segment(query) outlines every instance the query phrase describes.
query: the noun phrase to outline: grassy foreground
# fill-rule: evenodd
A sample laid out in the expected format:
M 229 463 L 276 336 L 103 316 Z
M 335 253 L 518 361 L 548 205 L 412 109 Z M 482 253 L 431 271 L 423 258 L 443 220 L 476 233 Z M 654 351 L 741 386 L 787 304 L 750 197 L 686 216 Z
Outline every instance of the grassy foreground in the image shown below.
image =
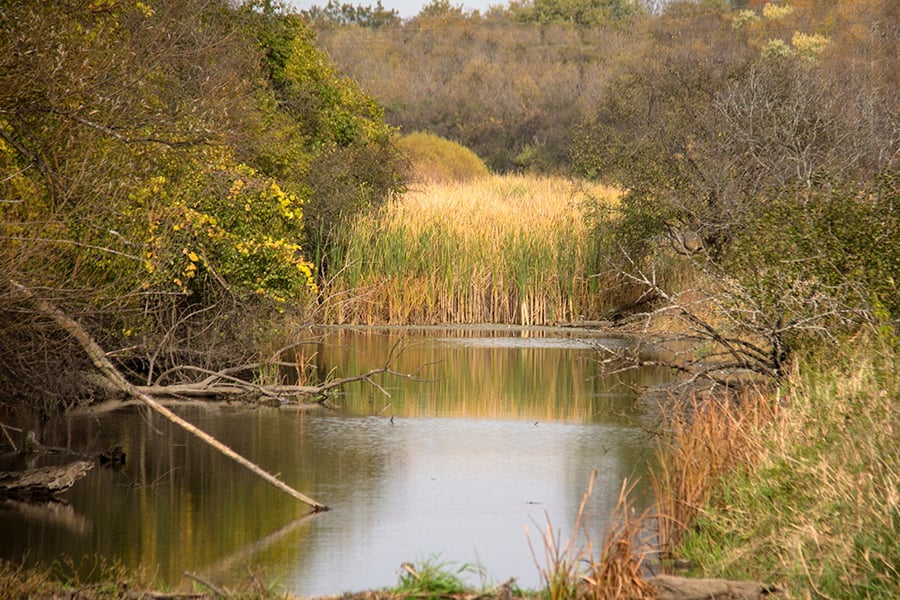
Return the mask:
M 597 293 L 603 284 L 595 275 L 596 249 L 584 213 L 615 204 L 617 192 L 599 185 L 575 182 L 563 178 L 509 175 L 488 177 L 466 182 L 433 183 L 395 198 L 377 214 L 363 217 L 347 228 L 330 263 L 330 272 L 337 273 L 325 288 L 325 319 L 338 323 L 389 324 L 479 323 L 487 322 L 541 325 L 592 317 L 606 307 L 607 295 Z

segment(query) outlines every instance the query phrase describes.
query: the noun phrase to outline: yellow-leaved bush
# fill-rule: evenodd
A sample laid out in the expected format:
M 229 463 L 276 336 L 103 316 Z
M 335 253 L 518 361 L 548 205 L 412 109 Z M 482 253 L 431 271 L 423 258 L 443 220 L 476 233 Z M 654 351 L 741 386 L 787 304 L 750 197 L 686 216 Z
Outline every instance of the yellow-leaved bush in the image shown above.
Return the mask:
M 301 297 L 316 290 L 312 265 L 305 257 L 300 244 L 303 228 L 303 200 L 298 194 L 286 191 L 274 179 L 262 176 L 257 171 L 243 164 L 222 160 L 182 176 L 180 181 L 169 180 L 164 177 L 155 178 L 139 192 L 162 200 L 156 210 L 151 209 L 150 226 L 144 257 L 144 268 L 149 278 L 145 285 L 173 286 L 184 293 L 202 293 L 204 286 L 217 285 L 263 295 L 280 302 Z

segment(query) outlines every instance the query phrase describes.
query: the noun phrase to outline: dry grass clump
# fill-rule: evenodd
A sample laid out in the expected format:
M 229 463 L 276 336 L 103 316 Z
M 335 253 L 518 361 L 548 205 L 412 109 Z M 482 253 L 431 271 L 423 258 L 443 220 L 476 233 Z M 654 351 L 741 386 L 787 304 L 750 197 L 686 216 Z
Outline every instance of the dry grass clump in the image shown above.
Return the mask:
M 108 564 L 99 559 L 90 566 L 91 571 L 86 577 L 80 573 L 80 567 L 70 560 L 65 559 L 52 565 L 42 565 L 27 567 L 0 560 L 0 597 L 4 600 L 70 599 L 89 600 L 110 600 L 124 598 L 182 598 L 194 600 L 225 598 L 236 600 L 289 600 L 294 597 L 282 591 L 257 573 L 249 571 L 244 579 L 231 588 L 222 588 L 195 575 L 186 573 L 186 586 L 195 590 L 190 592 L 156 591 L 160 587 L 153 573 L 146 568 L 128 569 L 119 564 Z
M 670 554 L 678 545 L 684 532 L 693 524 L 699 512 L 707 506 L 712 492 L 720 479 L 740 467 L 752 466 L 758 462 L 761 451 L 759 442 L 762 429 L 775 418 L 778 408 L 777 401 L 756 390 L 746 389 L 736 396 L 701 400 L 694 395 L 663 410 L 662 434 L 657 447 L 655 468 L 651 472 L 651 483 L 654 493 L 658 523 L 659 544 L 663 556 Z
M 654 598 L 656 593 L 643 576 L 642 566 L 649 549 L 640 541 L 646 530 L 646 513 L 636 515 L 630 501 L 634 487 L 624 480 L 612 519 L 616 523 L 608 532 L 596 556 L 585 517 L 585 507 L 592 494 L 596 471 L 592 474 L 575 519 L 572 536 L 563 545 L 559 530 L 554 530 L 549 517 L 541 537 L 544 552 L 543 563 L 539 560 L 529 537 L 528 542 L 547 596 L 551 600 L 572 600 L 576 599 L 609 600 L 625 598 L 640 600 Z M 579 545 L 576 540 L 579 533 L 585 536 L 585 543 Z
M 596 247 L 582 214 L 586 203 L 614 203 L 617 194 L 613 190 L 554 177 L 498 176 L 468 183 L 432 184 L 423 191 L 410 192 L 388 203 L 379 213 L 362 218 L 344 233 L 339 253 L 331 258 L 332 272 L 338 273 L 325 289 L 327 318 L 338 323 L 392 324 L 413 323 L 511 323 L 534 325 L 588 318 L 601 310 L 603 300 L 590 268 L 597 263 L 591 254 Z
M 0 560 L 0 598 L 7 600 L 21 599 L 28 600 L 43 598 L 78 598 L 86 600 L 98 600 L 124 597 L 126 591 L 131 591 L 138 595 L 138 590 L 151 590 L 153 577 L 145 570 L 129 571 L 117 564 L 108 564 L 99 559 L 90 565 L 91 572 L 88 577 L 81 575 L 79 566 L 69 559 L 64 559 L 59 562 L 46 566 L 27 567 Z
M 24 599 L 42 597 L 47 597 L 60 586 L 53 580 L 47 572 L 24 568 L 5 561 L 0 561 L 0 598 L 11 599 L 19 598 Z
M 612 600 L 626 598 L 637 600 L 656 598 L 655 589 L 644 579 L 643 566 L 649 548 L 640 541 L 647 531 L 647 513 L 636 514 L 630 502 L 633 487 L 623 483 L 614 513 L 617 523 L 608 533 L 601 547 L 599 556 L 596 561 L 591 560 L 589 575 L 584 579 L 588 583 L 587 596 L 593 600 Z
M 414 180 L 420 182 L 440 183 L 463 182 L 486 177 L 490 174 L 483 161 L 471 150 L 459 144 L 428 132 L 414 132 L 397 139 L 396 144 L 406 155 L 410 161 Z

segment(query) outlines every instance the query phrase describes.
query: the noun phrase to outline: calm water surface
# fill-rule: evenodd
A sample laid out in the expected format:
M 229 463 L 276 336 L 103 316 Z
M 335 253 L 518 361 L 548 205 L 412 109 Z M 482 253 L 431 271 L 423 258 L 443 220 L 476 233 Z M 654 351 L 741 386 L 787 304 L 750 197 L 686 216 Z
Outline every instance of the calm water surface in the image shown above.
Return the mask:
M 235 405 L 177 407 L 176 412 L 332 510 L 309 517 L 307 508 L 145 409 L 133 406 L 111 411 L 88 413 L 44 425 L 43 443 L 92 453 L 122 443 L 128 454 L 127 465 L 118 469 L 97 468 L 65 494 L 66 504 L 47 506 L 0 503 L 0 557 L 27 563 L 50 562 L 68 557 L 87 576 L 98 561 L 150 566 L 167 584 L 176 585 L 189 570 L 225 586 L 254 570 L 299 595 L 331 594 L 396 585 L 401 563 L 432 560 L 453 566 L 479 565 L 486 575 L 466 571 L 464 578 L 475 586 L 516 577 L 523 588 L 538 588 L 539 579 L 527 538 L 543 556 L 539 533 L 549 520 L 567 536 L 593 469 L 598 479 L 588 507 L 593 539 L 600 539 L 623 480 L 644 476 L 650 452 L 632 387 L 660 383 L 666 374 L 647 369 L 612 378 L 600 378 L 591 339 L 568 331 L 502 329 L 387 332 L 336 330 L 316 343 L 298 346 L 299 371 L 345 376 L 381 366 L 395 353 L 394 368 L 415 378 L 378 377 L 389 398 L 369 384 L 353 384 L 332 400 L 335 409 L 251 408 Z M 21 458 L 7 457 L 1 468 L 25 468 Z

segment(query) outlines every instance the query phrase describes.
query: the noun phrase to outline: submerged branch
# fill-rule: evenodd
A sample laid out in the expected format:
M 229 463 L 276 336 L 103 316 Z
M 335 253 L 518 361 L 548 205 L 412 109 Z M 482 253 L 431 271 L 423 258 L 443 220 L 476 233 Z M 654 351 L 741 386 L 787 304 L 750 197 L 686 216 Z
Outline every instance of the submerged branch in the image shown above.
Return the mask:
M 266 366 L 294 364 L 280 361 L 238 365 L 215 371 L 192 365 L 179 365 L 171 367 L 156 377 L 155 383 L 136 387 L 141 391 L 154 396 L 163 397 L 211 398 L 223 398 L 253 395 L 285 401 L 290 398 L 318 398 L 317 404 L 322 404 L 330 391 L 362 380 L 374 387 L 389 398 L 391 394 L 372 378 L 378 375 L 389 375 L 417 381 L 425 381 L 412 374 L 398 372 L 391 368 L 396 359 L 401 341 L 399 340 L 392 348 L 383 366 L 357 375 L 329 380 L 319 385 L 279 384 L 264 384 L 252 382 L 236 376 L 235 374 L 258 370 Z M 175 373 L 189 371 L 208 375 L 202 381 L 166 384 L 160 383 L 167 377 Z M 273 359 L 286 350 L 300 344 L 292 344 L 273 353 Z

